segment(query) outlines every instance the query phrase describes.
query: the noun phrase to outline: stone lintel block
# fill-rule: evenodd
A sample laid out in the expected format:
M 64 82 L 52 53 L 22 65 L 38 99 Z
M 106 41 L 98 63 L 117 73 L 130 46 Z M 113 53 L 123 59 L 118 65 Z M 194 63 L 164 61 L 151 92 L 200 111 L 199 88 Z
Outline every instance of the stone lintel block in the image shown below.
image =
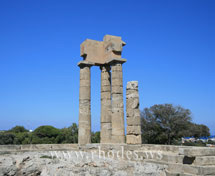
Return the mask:
M 126 143 L 129 144 L 141 144 L 142 142 L 141 135 L 126 135 Z
M 140 116 L 135 116 L 137 117 L 127 117 L 126 119 L 128 127 L 129 126 L 134 126 L 141 125 L 141 120 Z
M 90 61 L 83 60 L 83 61 L 78 62 L 77 66 L 78 65 L 80 67 L 86 67 L 84 66 L 90 67 L 95 65 L 95 63 Z
M 141 126 L 127 126 L 127 134 L 130 135 L 131 134 L 136 135 L 141 134 Z
M 127 82 L 126 90 L 138 90 L 138 81 L 129 81 L 131 82 Z
M 81 51 L 80 53 L 84 60 L 93 62 L 97 65 L 103 65 L 107 63 L 114 58 L 119 59 L 121 59 L 121 56 L 122 48 L 125 44 L 126 43 L 122 41 L 121 37 L 117 36 L 107 35 L 103 38 L 103 41 L 99 41 L 88 39 L 87 39 L 81 44 L 80 49 L 81 47 Z

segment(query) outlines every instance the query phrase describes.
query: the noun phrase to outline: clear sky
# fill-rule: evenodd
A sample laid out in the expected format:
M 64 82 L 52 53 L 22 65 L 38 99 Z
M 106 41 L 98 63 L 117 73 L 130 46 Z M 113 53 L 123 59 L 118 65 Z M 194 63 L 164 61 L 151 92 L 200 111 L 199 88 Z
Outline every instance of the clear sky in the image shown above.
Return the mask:
M 98 40 L 102 40 L 105 34 L 121 36 L 127 44 L 123 51 L 123 57 L 128 61 L 123 65 L 124 77 L 124 90 L 127 81 L 139 80 L 140 108 L 149 107 L 155 104 L 170 103 L 188 108 L 192 111 L 192 116 L 195 123 L 205 124 L 210 127 L 212 133 L 215 134 L 215 7 L 215 0 L 111 0 L 107 1 L 97 0 L 0 0 L 0 130 L 6 130 L 16 125 L 23 125 L 30 130 L 42 125 L 52 125 L 59 128 L 70 126 L 74 122 L 78 123 L 79 68 L 76 64 L 81 60 L 80 53 L 80 45 L 86 38 Z M 100 129 L 100 71 L 98 67 L 92 67 L 92 129 L 95 131 Z

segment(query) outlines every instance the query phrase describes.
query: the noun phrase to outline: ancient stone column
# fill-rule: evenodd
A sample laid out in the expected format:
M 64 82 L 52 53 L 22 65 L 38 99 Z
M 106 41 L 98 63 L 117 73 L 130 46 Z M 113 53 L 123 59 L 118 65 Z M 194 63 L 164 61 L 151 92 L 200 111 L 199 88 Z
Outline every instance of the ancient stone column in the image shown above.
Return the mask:
M 92 65 L 88 62 L 84 61 L 80 61 L 78 65 L 80 68 L 80 81 L 79 100 L 79 123 L 78 142 L 80 144 L 84 144 L 91 143 L 91 75 L 90 68 Z
M 127 124 L 127 128 L 126 143 L 129 144 L 140 144 L 142 143 L 141 134 L 141 122 L 139 106 L 139 99 L 138 86 L 138 82 L 136 81 L 132 81 L 127 83 L 126 92 L 126 110 Z
M 101 73 L 101 134 L 100 132 L 101 143 L 111 143 L 111 112 L 112 114 L 111 107 L 111 81 L 110 66 L 108 65 L 102 65 L 101 67 L 100 65 Z
M 111 81 L 112 87 L 112 129 L 112 143 L 124 143 L 125 141 L 124 119 L 124 112 L 123 93 L 123 86 L 122 67 L 122 62 L 113 62 L 111 67 L 112 71 Z

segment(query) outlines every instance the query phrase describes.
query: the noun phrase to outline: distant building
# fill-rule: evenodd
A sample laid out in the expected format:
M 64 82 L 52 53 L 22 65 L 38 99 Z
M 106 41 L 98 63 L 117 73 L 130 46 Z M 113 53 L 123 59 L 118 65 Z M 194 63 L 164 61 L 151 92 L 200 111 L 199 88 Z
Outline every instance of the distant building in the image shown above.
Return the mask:
M 197 141 L 201 141 L 205 143 L 208 142 L 208 137 L 201 137 L 197 139 Z
M 215 142 L 215 135 L 207 137 L 210 138 L 208 139 Z
M 182 143 L 189 142 L 195 142 L 196 141 L 195 137 L 191 136 L 193 137 L 182 137 Z

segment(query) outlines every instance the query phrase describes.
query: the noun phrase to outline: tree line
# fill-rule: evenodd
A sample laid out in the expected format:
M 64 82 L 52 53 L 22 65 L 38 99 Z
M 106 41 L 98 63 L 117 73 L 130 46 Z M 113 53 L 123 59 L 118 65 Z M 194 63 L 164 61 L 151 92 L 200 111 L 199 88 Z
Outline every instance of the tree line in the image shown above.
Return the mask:
M 155 105 L 149 108 L 145 108 L 141 113 L 141 121 L 142 137 L 143 143 L 148 144 L 168 144 L 181 145 L 181 137 L 190 137 L 192 136 L 197 138 L 204 136 L 210 136 L 210 131 L 207 126 L 202 124 L 200 125 L 192 122 L 191 111 L 180 106 L 175 106 L 171 104 L 158 104 L 160 105 Z M 73 123 L 70 127 L 59 129 L 52 126 L 41 126 L 37 128 L 31 132 L 22 126 L 16 126 L 9 130 L 0 132 L 0 145 L 11 144 L 50 144 L 57 143 L 55 144 L 68 143 L 78 143 L 78 128 L 77 124 Z M 91 143 L 100 143 L 100 131 L 97 132 L 92 132 Z
M 45 126 L 41 126 L 37 128 L 33 131 L 31 132 L 22 126 L 16 126 L 9 130 L 0 132 L 0 145 L 15 144 L 53 144 L 74 143 L 78 143 L 78 127 L 76 123 L 73 123 L 70 127 L 66 128 L 59 129 L 52 126 L 47 125 Z M 99 143 L 100 141 L 100 132 L 92 132 L 92 136 L 91 141 L 93 143 Z

